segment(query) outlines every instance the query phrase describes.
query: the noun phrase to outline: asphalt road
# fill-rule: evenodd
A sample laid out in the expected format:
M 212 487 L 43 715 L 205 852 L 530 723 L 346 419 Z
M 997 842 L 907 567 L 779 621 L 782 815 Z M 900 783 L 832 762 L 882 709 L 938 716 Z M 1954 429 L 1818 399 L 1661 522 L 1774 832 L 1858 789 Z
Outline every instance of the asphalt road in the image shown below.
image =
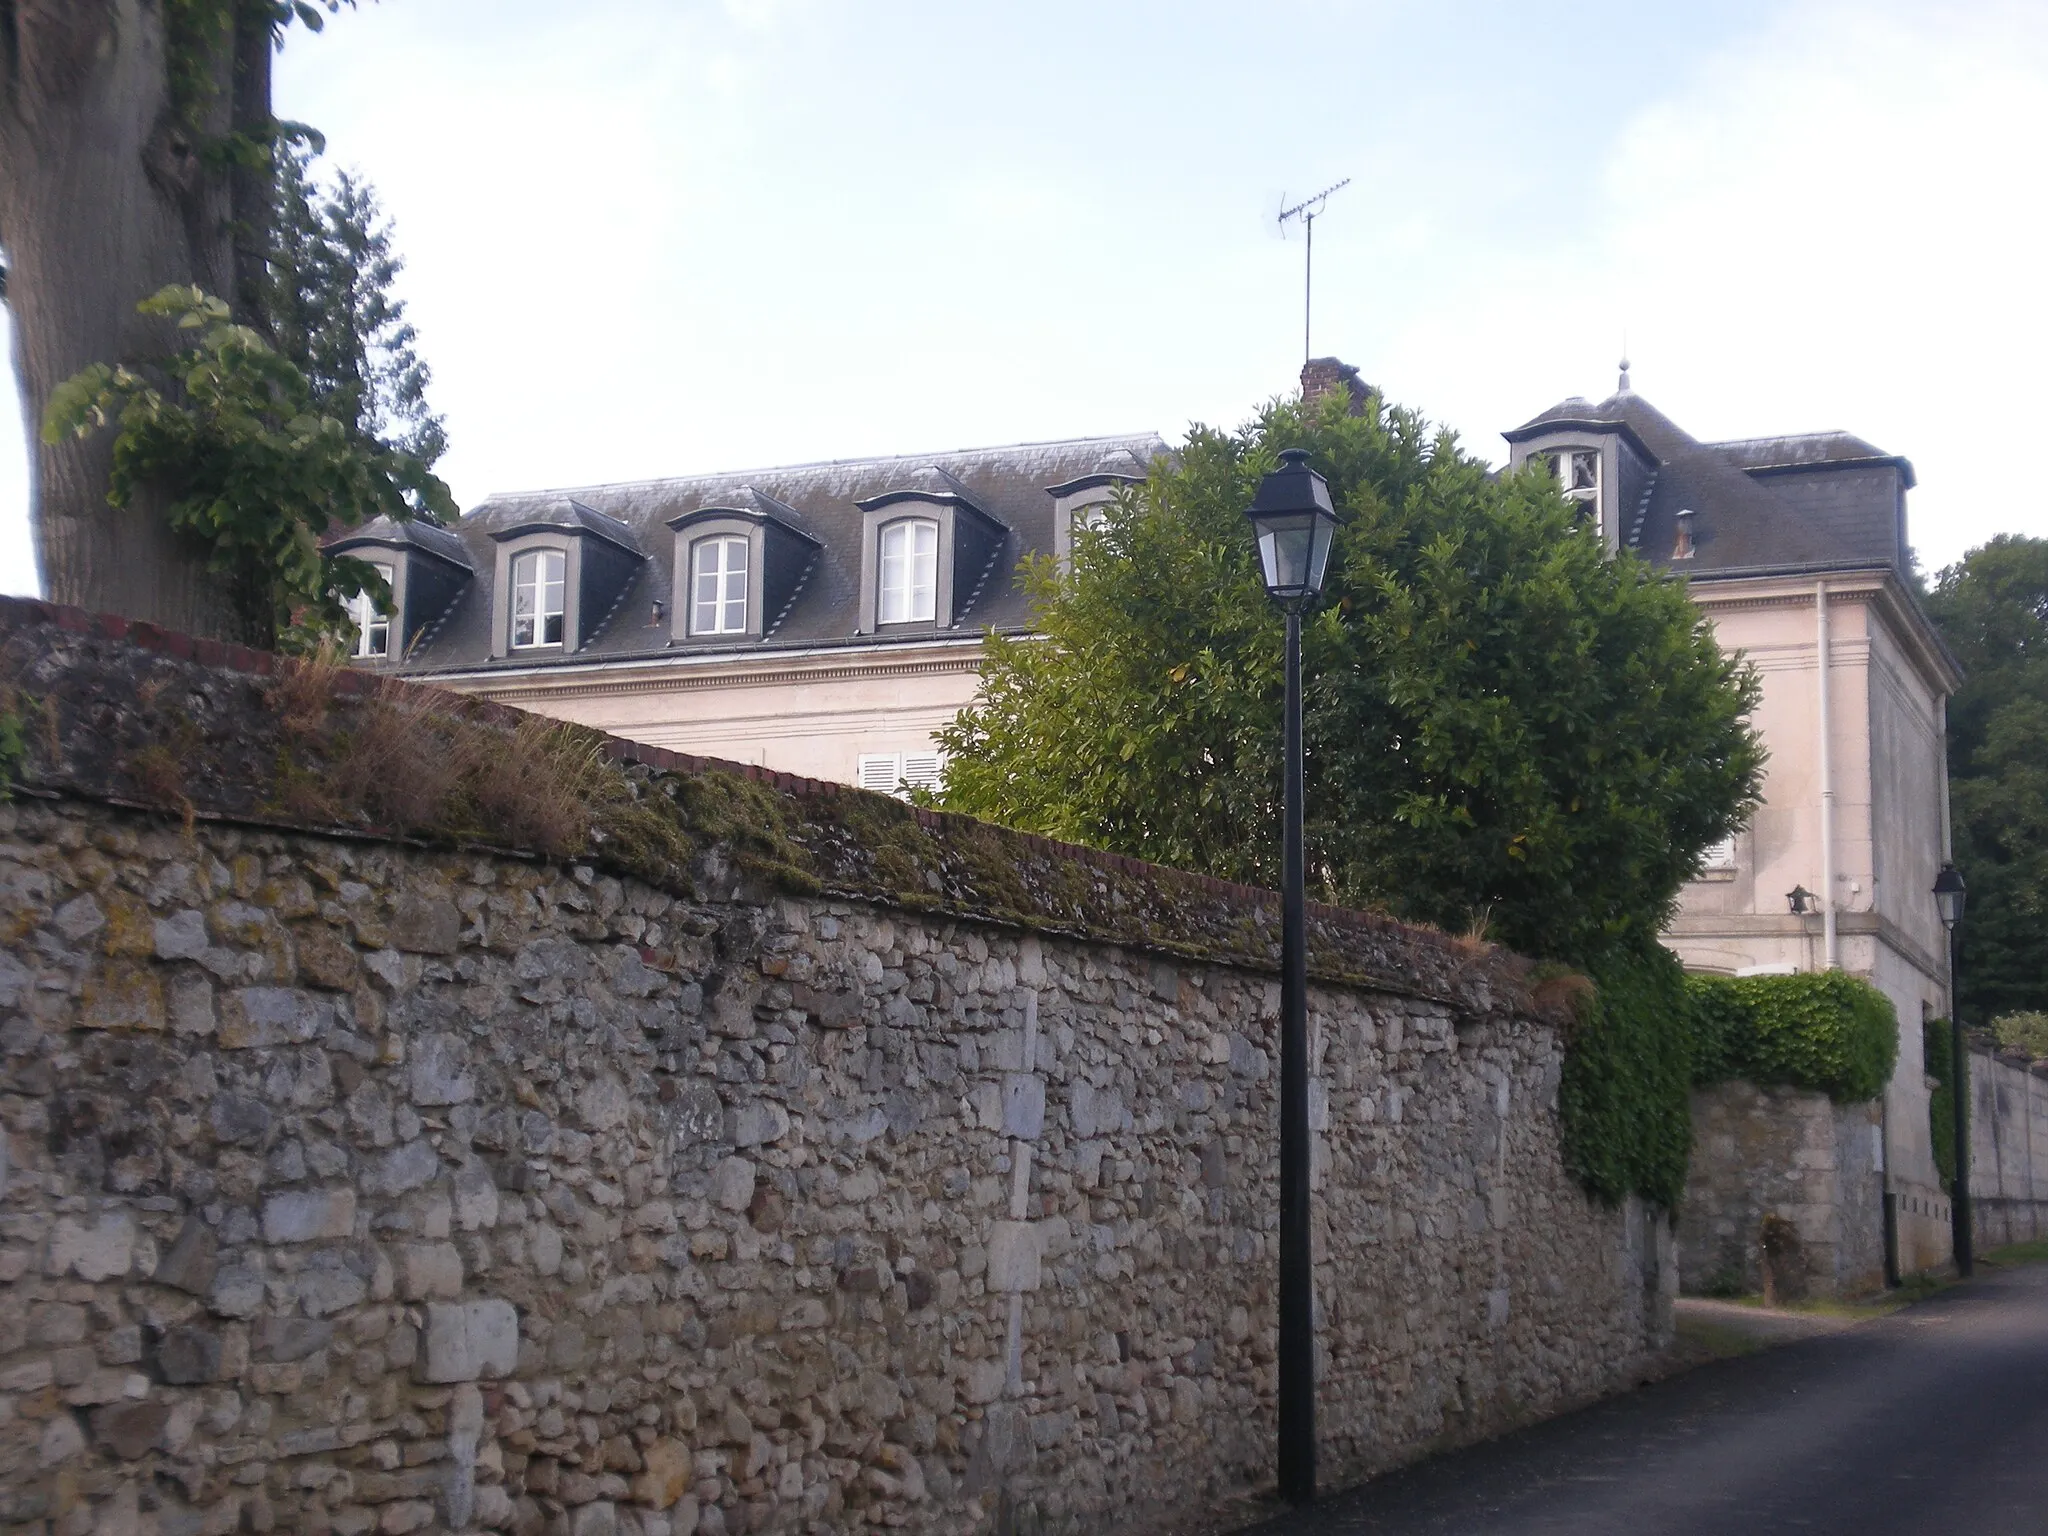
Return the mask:
M 1740 1536 L 1779 1531 L 1821 1536 L 2048 1536 L 2048 1264 L 1998 1271 L 1850 1331 L 1712 1364 L 1489 1444 L 1437 1458 L 1252 1528 L 1241 1536 L 1379 1536 L 1383 1533 L 1483 1533 L 1487 1536 Z

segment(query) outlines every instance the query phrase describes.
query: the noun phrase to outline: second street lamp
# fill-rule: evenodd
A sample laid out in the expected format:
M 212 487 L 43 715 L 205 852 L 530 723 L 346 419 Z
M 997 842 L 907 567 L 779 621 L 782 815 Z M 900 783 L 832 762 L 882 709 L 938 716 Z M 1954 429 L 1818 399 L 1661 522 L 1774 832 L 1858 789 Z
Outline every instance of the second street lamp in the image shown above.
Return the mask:
M 1320 594 L 1337 521 L 1326 480 L 1309 467 L 1305 449 L 1283 451 L 1279 468 L 1263 477 L 1248 516 L 1254 527 L 1267 593 L 1282 607 L 1286 624 L 1282 899 L 1283 923 L 1280 1032 L 1281 1094 L 1278 1337 L 1278 1492 L 1288 1503 L 1305 1504 L 1314 1499 L 1316 1480 L 1314 1297 L 1311 1244 L 1300 626 L 1301 609 Z
M 1969 1102 L 1968 1059 L 1959 1007 L 1958 964 L 1959 931 L 1967 894 L 1965 882 L 1952 863 L 1944 863 L 1931 890 L 1947 935 L 1949 967 L 1949 1015 L 1954 1180 L 1951 1195 L 1952 1246 L 1959 1276 L 1968 1277 L 1973 1273 L 1973 1229 L 1969 1185 L 1969 1147 L 1968 1124 Z

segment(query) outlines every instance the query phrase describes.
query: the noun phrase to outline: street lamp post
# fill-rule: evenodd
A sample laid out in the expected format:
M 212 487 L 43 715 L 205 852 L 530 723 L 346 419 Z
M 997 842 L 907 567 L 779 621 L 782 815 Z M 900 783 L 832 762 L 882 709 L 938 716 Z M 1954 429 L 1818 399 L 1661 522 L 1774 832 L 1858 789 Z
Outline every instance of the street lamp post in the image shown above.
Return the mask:
M 1944 863 L 1932 890 L 1947 936 L 1949 967 L 1951 1077 L 1954 1180 L 1951 1195 L 1952 1245 L 1959 1276 L 1968 1277 L 1973 1273 L 1973 1229 L 1969 1188 L 1969 1092 L 1967 1056 L 1959 1007 L 1958 976 L 1959 931 L 1967 894 L 1964 880 L 1952 863 Z
M 1278 1324 L 1278 1489 L 1282 1498 L 1297 1505 L 1313 1501 L 1316 1483 L 1314 1299 L 1310 1218 L 1310 1137 L 1309 1133 L 1300 621 L 1302 609 L 1320 593 L 1337 520 L 1325 479 L 1308 467 L 1308 452 L 1295 448 L 1282 453 L 1280 467 L 1263 477 L 1248 516 L 1254 527 L 1266 590 L 1283 610 L 1286 624 L 1282 907 L 1280 1214 Z

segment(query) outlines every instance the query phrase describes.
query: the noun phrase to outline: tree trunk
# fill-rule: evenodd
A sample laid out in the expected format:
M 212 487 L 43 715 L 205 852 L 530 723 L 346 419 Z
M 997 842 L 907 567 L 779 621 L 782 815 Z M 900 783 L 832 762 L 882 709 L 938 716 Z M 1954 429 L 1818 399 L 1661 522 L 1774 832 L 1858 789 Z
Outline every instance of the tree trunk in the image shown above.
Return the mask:
M 172 99 L 164 0 L 0 0 L 0 234 L 11 260 L 7 288 L 27 430 L 34 445 L 31 515 L 44 587 L 48 597 L 204 635 L 246 639 L 222 582 L 207 572 L 205 547 L 174 535 L 163 519 L 163 496 L 140 492 L 126 510 L 107 505 L 113 431 L 51 445 L 41 442 L 41 416 L 54 387 L 90 363 L 139 359 L 167 349 L 170 328 L 136 314 L 135 304 L 169 283 L 194 284 L 236 303 L 246 292 L 236 228 L 261 228 L 268 204 L 238 219 L 238 178 L 204 161 L 202 146 L 244 122 L 268 122 L 268 57 L 262 54 L 260 82 L 238 80 L 237 59 L 250 21 L 239 4 L 206 55 L 214 89 L 187 122 Z

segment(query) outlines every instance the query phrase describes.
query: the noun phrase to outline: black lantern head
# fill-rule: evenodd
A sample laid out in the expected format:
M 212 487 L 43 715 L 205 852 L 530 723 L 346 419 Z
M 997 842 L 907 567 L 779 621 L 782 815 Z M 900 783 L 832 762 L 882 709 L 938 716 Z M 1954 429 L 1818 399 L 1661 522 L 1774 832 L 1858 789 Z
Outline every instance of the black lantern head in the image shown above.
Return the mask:
M 1954 930 L 1962 920 L 1966 897 L 1966 886 L 1963 878 L 1951 863 L 1944 862 L 1932 889 L 1941 920 L 1946 928 Z
M 1803 916 L 1813 910 L 1812 903 L 1814 899 L 1813 893 L 1807 890 L 1801 885 L 1795 885 L 1794 889 L 1786 895 L 1791 914 Z
M 1270 596 L 1284 606 L 1295 607 L 1320 594 L 1337 520 L 1325 478 L 1309 467 L 1307 450 L 1292 449 L 1282 452 L 1280 467 L 1261 478 L 1254 503 L 1246 515 L 1255 528 L 1265 585 Z

